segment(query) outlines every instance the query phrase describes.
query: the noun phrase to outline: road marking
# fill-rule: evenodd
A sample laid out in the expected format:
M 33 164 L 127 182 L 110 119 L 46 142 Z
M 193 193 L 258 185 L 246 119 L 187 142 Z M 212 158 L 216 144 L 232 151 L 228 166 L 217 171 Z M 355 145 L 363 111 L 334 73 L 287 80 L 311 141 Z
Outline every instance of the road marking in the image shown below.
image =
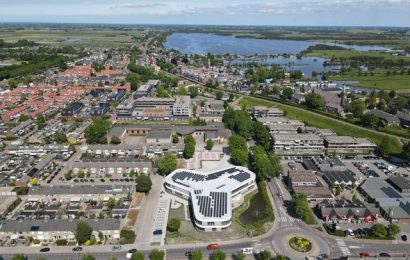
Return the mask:
M 351 255 L 351 253 L 349 249 L 346 245 L 344 240 L 342 239 L 336 239 L 337 244 L 342 252 L 342 254 L 346 256 Z

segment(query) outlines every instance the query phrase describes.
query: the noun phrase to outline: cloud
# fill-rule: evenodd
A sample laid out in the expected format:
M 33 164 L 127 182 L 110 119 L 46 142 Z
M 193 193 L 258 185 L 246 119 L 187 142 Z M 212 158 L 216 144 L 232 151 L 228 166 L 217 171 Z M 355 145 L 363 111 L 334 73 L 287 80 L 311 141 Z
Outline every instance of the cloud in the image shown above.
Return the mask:
M 149 8 L 156 8 L 168 6 L 166 4 L 162 3 L 122 3 L 124 4 L 120 4 L 114 5 L 110 8 L 115 9 L 132 9 Z

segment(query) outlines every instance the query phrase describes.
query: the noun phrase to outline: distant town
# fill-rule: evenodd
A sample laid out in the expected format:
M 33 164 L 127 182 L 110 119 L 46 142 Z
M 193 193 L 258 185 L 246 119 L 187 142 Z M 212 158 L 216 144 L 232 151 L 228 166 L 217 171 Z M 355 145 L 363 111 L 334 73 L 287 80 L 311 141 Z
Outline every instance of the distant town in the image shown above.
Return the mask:
M 0 28 L 0 259 L 196 259 L 409 259 L 410 209 L 410 46 L 401 43 L 400 37 L 408 37 L 408 30 L 365 31 L 375 37 L 374 43 L 360 42 L 355 31 L 336 29 L 338 40 L 323 39 L 318 43 L 310 43 L 309 29 L 291 28 L 278 32 L 278 41 L 288 41 L 289 46 L 300 40 L 307 45 L 285 53 L 272 52 L 259 54 L 257 48 L 272 38 L 226 36 L 226 29 L 201 28 L 198 35 L 187 27 L 129 27 L 54 25 L 7 25 Z M 224 36 L 237 43 L 230 53 L 221 53 Z M 301 33 L 307 39 L 287 39 L 289 33 Z M 49 38 L 41 32 L 53 31 L 55 38 Z M 204 53 L 194 48 L 205 50 L 216 48 L 214 52 Z M 179 42 L 196 44 L 179 47 Z M 385 34 L 390 34 L 391 41 L 386 43 Z M 346 42 L 343 37 L 350 37 L 353 42 Z

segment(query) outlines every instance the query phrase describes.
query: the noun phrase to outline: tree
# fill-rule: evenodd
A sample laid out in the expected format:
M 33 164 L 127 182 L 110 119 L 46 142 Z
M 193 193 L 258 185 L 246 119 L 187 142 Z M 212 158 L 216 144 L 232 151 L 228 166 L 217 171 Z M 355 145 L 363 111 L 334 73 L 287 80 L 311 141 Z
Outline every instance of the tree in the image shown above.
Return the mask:
M 235 111 L 230 107 L 228 107 L 225 111 L 223 115 L 222 120 L 225 124 L 225 126 L 229 129 L 233 129 L 235 124 Z
M 234 260 L 245 260 L 245 256 L 243 252 L 241 251 L 240 251 L 236 253 L 233 257 Z
M 271 258 L 271 254 L 268 250 L 264 250 L 260 252 L 258 256 L 258 259 L 261 260 L 270 260 Z
M 231 150 L 239 149 L 240 150 L 247 150 L 247 146 L 246 141 L 242 136 L 234 134 L 229 139 L 229 146 Z
M 197 86 L 190 86 L 189 89 L 189 93 L 191 97 L 191 98 L 195 98 L 197 95 L 198 97 L 199 91 Z
M 368 108 L 371 109 L 375 108 L 375 107 L 377 103 L 377 94 L 375 90 L 373 90 L 370 94 L 368 100 Z
M 120 243 L 123 244 L 130 244 L 134 243 L 136 236 L 135 232 L 132 230 L 126 229 L 122 229 L 120 232 Z
M 291 88 L 287 87 L 285 87 L 282 91 L 282 98 L 284 99 L 288 99 L 288 100 L 292 98 L 294 92 Z
M 318 110 L 322 110 L 324 107 L 324 100 L 322 96 L 318 94 L 314 93 L 310 93 L 306 95 L 305 96 L 305 105 L 309 108 Z
M 172 137 L 172 141 L 175 145 L 176 144 L 179 142 L 179 138 L 178 135 L 174 134 Z
M 381 224 L 376 224 L 371 227 L 372 233 L 375 236 L 379 238 L 385 238 L 387 236 L 388 232 L 385 226 Z
M 235 165 L 241 166 L 245 166 L 247 164 L 248 160 L 248 154 L 246 150 L 244 150 L 234 149 L 231 154 L 231 163 Z
M 246 139 L 247 139 L 253 135 L 253 123 L 249 116 L 249 115 L 246 111 L 240 110 L 236 110 L 238 111 L 235 111 L 234 121 L 234 125 L 233 130 L 238 134 L 242 136 Z
M 153 249 L 150 254 L 149 256 L 150 260 L 163 260 L 165 255 L 164 251 L 156 249 Z
M 88 240 L 91 238 L 92 231 L 93 231 L 90 225 L 87 223 L 83 221 L 78 221 L 76 227 L 75 237 L 77 241 L 79 244 L 83 244 Z
M 167 224 L 167 230 L 171 232 L 178 232 L 179 229 L 181 225 L 181 222 L 179 218 L 173 218 L 169 220 Z
M 263 146 L 265 150 L 269 150 L 270 146 L 270 134 L 267 128 L 260 122 L 255 122 L 253 128 L 254 134 L 254 138 L 257 143 L 262 146 Z
M 85 130 L 84 135 L 88 144 L 93 144 L 100 143 L 106 135 L 108 130 L 110 127 L 110 122 L 107 120 L 102 118 L 98 118 L 93 121 L 93 123 L 88 126 Z M 105 144 L 106 142 L 106 137 L 105 139 Z
M 210 139 L 208 139 L 206 143 L 206 149 L 210 151 L 210 149 L 211 151 L 214 145 L 214 142 Z
M 259 181 L 264 179 L 266 177 L 275 177 L 276 175 L 275 168 L 273 164 L 272 165 L 262 146 L 253 146 L 251 150 L 251 164 L 252 172 L 253 170 L 256 174 Z
M 177 160 L 175 155 L 171 153 L 166 153 L 162 158 L 159 164 L 159 171 L 158 169 L 159 174 L 163 175 L 167 175 L 174 171 L 177 167 Z
M 361 123 L 365 126 L 372 128 L 376 128 L 379 124 L 380 121 L 378 117 L 372 114 L 366 113 L 361 118 Z
M 384 136 L 377 148 L 379 155 L 383 157 L 386 157 L 388 153 L 389 145 L 390 140 L 389 140 L 388 136 Z
M 44 128 L 45 124 L 46 126 L 46 121 L 43 115 L 39 115 L 38 117 L 37 115 L 36 122 L 37 128 L 40 129 Z
M 196 143 L 194 138 L 190 135 L 189 135 L 184 138 L 184 143 L 185 145 L 183 153 L 185 159 L 193 158 L 192 157 L 195 151 L 195 147 Z
M 347 104 L 346 109 L 347 111 L 352 113 L 354 117 L 359 118 L 364 114 L 362 113 L 366 110 L 366 106 L 365 104 L 362 100 L 358 99 L 357 99 L 353 101 L 348 105 Z
M 112 137 L 111 135 L 110 144 L 111 144 L 118 145 L 116 144 L 121 144 L 121 140 L 118 136 L 114 135 Z
M 303 193 L 296 193 L 292 195 L 292 209 L 295 215 L 296 215 L 300 218 L 306 223 L 308 224 L 312 224 L 316 223 L 311 209 L 309 206 L 306 195 Z
M 226 254 L 220 250 L 215 250 L 211 255 L 210 259 L 213 260 L 225 260 L 226 258 Z
M 16 254 L 12 256 L 11 260 L 24 260 L 27 258 L 22 254 Z
M 140 174 L 140 175 L 136 177 L 136 191 L 138 192 L 142 192 L 146 193 L 150 191 L 152 186 L 152 182 L 149 176 L 148 175 Z
M 202 260 L 202 252 L 198 250 L 194 250 L 193 252 L 192 250 L 191 256 L 191 260 Z
M 67 136 L 63 133 L 59 131 L 58 131 L 54 134 L 54 138 L 57 144 L 63 144 L 67 142 L 68 141 Z
M 396 224 L 392 223 L 388 225 L 388 229 L 390 236 L 394 236 L 393 237 L 400 233 L 401 231 L 400 226 L 399 226 Z
M 288 258 L 286 256 L 282 255 L 277 255 L 275 259 L 276 260 L 287 260 Z
M 134 260 L 144 260 L 145 258 L 144 254 L 141 252 L 134 252 L 133 254 L 132 252 L 131 259 Z
M 95 260 L 94 256 L 90 254 L 88 254 L 84 256 L 83 255 L 82 260 Z
M 402 148 L 402 155 L 406 160 L 410 161 L 410 142 L 408 142 L 404 144 Z
M 216 94 L 216 98 L 217 100 L 221 100 L 223 96 L 223 93 L 221 91 L 217 91 Z
M 337 186 L 335 191 L 335 195 L 338 196 L 339 196 L 342 190 L 340 186 Z

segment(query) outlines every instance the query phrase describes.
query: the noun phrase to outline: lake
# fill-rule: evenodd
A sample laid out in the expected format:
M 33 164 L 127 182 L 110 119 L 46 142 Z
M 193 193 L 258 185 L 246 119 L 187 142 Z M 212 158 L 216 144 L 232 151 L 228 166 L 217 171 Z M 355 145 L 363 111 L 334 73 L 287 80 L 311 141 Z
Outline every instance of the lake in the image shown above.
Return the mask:
M 280 56 L 264 58 L 253 57 L 251 58 L 245 58 L 237 59 L 224 63 L 227 64 L 233 64 L 231 65 L 244 64 L 254 62 L 261 64 L 269 65 L 276 64 L 280 65 L 287 71 L 301 70 L 306 77 L 312 77 L 312 72 L 315 71 L 320 73 L 325 72 L 332 71 L 336 71 L 340 68 L 336 66 L 324 66 L 325 58 L 317 57 L 304 57 L 298 58 L 295 56 L 288 57 Z
M 255 54 L 264 55 L 296 54 L 306 49 L 311 46 L 322 42 L 286 40 L 268 39 L 240 38 L 236 38 L 233 36 L 225 36 L 213 34 L 199 33 L 173 33 L 167 37 L 164 46 L 169 49 L 174 49 L 186 54 L 205 54 L 210 53 L 219 54 L 223 54 L 227 53 L 241 55 L 251 55 Z M 329 43 L 324 43 L 330 45 L 335 45 L 360 51 L 381 50 L 388 50 L 390 49 L 378 46 L 366 46 L 348 45 Z

